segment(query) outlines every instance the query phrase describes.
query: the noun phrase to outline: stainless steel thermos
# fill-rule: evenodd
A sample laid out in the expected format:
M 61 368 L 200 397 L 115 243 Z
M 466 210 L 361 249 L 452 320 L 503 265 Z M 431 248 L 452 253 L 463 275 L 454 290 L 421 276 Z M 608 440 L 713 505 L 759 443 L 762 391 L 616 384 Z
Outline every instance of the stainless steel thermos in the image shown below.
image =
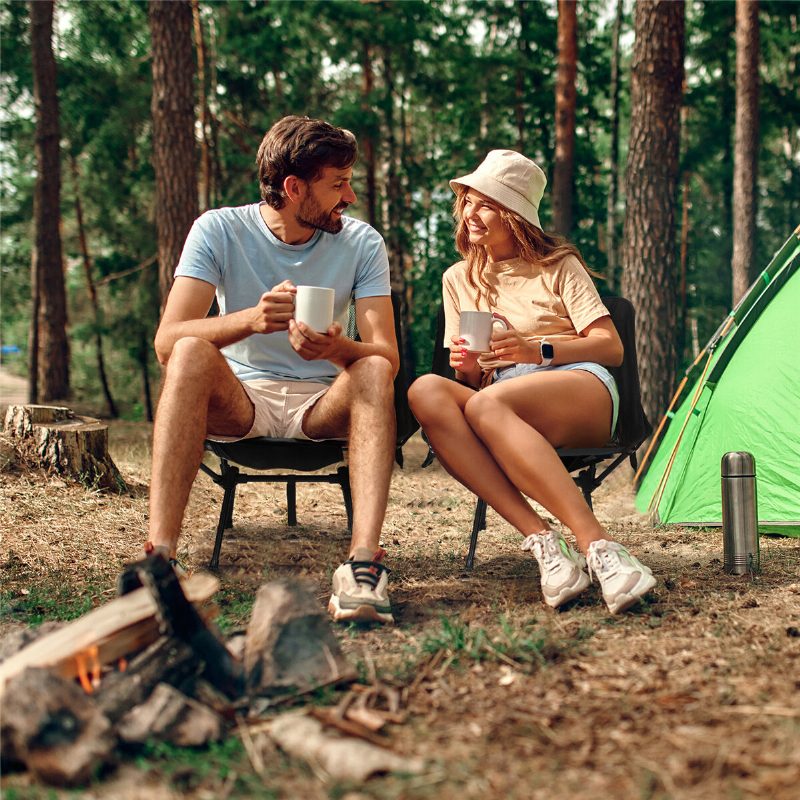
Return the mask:
M 721 466 L 722 512 L 724 559 L 724 568 L 726 572 L 739 575 L 759 572 L 760 568 L 755 461 L 753 455 L 747 452 L 728 452 L 722 457 Z

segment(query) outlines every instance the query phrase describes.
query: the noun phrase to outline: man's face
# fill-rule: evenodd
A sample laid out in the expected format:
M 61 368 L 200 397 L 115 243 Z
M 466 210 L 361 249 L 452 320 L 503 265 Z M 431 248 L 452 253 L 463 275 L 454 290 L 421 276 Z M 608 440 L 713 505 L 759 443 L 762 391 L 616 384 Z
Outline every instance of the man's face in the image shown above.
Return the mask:
M 342 215 L 346 208 L 357 200 L 350 184 L 353 172 L 352 168 L 324 167 L 320 177 L 311 182 L 305 183 L 306 193 L 300 203 L 296 217 L 298 222 L 307 227 L 335 234 L 341 231 L 343 226 Z

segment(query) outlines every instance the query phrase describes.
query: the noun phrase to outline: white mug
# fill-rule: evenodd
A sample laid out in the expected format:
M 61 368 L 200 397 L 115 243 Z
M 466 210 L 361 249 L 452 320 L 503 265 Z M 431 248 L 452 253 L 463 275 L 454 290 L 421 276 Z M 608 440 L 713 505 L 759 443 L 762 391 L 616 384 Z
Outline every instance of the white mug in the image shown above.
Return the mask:
M 469 351 L 486 352 L 490 350 L 491 337 L 494 324 L 507 330 L 507 325 L 500 319 L 493 316 L 491 312 L 483 311 L 461 311 L 459 325 L 459 337 L 465 339 L 464 347 Z
M 335 290 L 331 288 L 305 285 L 299 285 L 296 292 L 294 317 L 297 322 L 303 322 L 315 331 L 325 333 L 333 321 Z

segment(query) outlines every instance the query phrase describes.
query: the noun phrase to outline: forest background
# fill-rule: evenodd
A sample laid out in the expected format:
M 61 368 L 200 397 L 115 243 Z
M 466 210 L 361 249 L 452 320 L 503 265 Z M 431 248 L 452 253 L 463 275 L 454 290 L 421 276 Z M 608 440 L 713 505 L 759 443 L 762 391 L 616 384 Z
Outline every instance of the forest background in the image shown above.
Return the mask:
M 43 360 L 60 361 L 63 393 L 110 416 L 151 420 L 160 370 L 151 345 L 173 262 L 164 247 L 165 197 L 189 220 L 206 209 L 258 200 L 255 153 L 270 124 L 288 112 L 320 117 L 353 130 L 362 148 L 353 183 L 360 200 L 351 212 L 371 222 L 386 237 L 394 287 L 404 295 L 409 369 L 419 375 L 429 369 L 442 272 L 456 260 L 448 179 L 473 169 L 490 148 L 516 148 L 542 164 L 550 180 L 541 212 L 545 229 L 559 229 L 578 244 L 588 264 L 601 273 L 600 293 L 626 292 L 639 307 L 645 404 L 651 417 L 659 415 L 677 377 L 733 303 L 734 175 L 737 110 L 737 6 L 737 2 L 635 3 L 616 0 L 566 1 L 328 2 L 148 2 L 57 0 L 49 34 L 42 3 L 3 1 L 0 5 L 2 40 L 0 179 L 2 198 L 0 341 L 4 366 L 22 375 L 41 374 Z M 800 3 L 762 0 L 755 7 L 755 61 L 748 62 L 757 102 L 747 277 L 753 279 L 800 220 L 800 98 L 798 72 Z M 628 162 L 629 130 L 638 110 L 646 113 L 647 92 L 631 96 L 637 46 L 656 13 L 670 15 L 652 30 L 673 35 L 673 61 L 650 70 L 651 79 L 678 85 L 676 126 L 660 121 L 677 155 L 674 179 L 664 183 L 660 206 L 638 220 L 647 237 L 669 227 L 665 257 L 639 266 L 657 276 L 650 284 L 631 268 L 643 248 L 625 214 L 629 191 L 644 182 Z M 54 315 L 47 310 L 53 279 L 43 277 L 37 216 L 43 207 L 40 192 L 51 192 L 60 243 L 54 274 L 64 275 L 64 346 L 57 351 L 32 342 Z M 51 48 L 57 162 L 50 170 L 42 166 L 41 82 L 47 42 Z M 168 119 L 189 115 L 188 169 L 181 169 L 181 141 L 164 128 L 164 83 L 188 102 Z M 665 355 L 647 353 L 648 342 L 668 338 Z M 572 125 L 572 152 L 563 151 L 565 125 Z M 46 376 L 39 378 L 39 399 L 48 400 Z M 158 143 L 174 155 L 159 164 Z M 647 369 L 651 358 L 662 359 L 658 370 Z M 187 229 L 170 233 L 181 243 Z

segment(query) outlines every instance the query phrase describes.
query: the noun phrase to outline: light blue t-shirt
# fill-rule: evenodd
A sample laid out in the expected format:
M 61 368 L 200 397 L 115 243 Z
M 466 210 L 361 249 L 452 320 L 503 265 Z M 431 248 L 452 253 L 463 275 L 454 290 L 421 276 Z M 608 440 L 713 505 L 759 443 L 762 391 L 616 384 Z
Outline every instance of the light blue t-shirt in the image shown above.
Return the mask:
M 258 202 L 248 205 L 208 211 L 195 221 L 185 243 L 175 274 L 200 279 L 214 285 L 221 315 L 253 307 L 263 294 L 287 278 L 295 284 L 329 287 L 335 290 L 334 318 L 345 327 L 349 299 L 390 295 L 389 265 L 384 242 L 379 233 L 364 221 L 342 216 L 343 228 L 337 235 L 317 230 L 308 242 L 300 245 L 289 245 L 276 238 L 261 217 Z M 340 369 L 326 360 L 305 361 L 291 348 L 286 330 L 267 334 L 254 334 L 221 350 L 236 375 L 241 381 L 264 378 L 283 380 L 308 380 L 331 383 Z

